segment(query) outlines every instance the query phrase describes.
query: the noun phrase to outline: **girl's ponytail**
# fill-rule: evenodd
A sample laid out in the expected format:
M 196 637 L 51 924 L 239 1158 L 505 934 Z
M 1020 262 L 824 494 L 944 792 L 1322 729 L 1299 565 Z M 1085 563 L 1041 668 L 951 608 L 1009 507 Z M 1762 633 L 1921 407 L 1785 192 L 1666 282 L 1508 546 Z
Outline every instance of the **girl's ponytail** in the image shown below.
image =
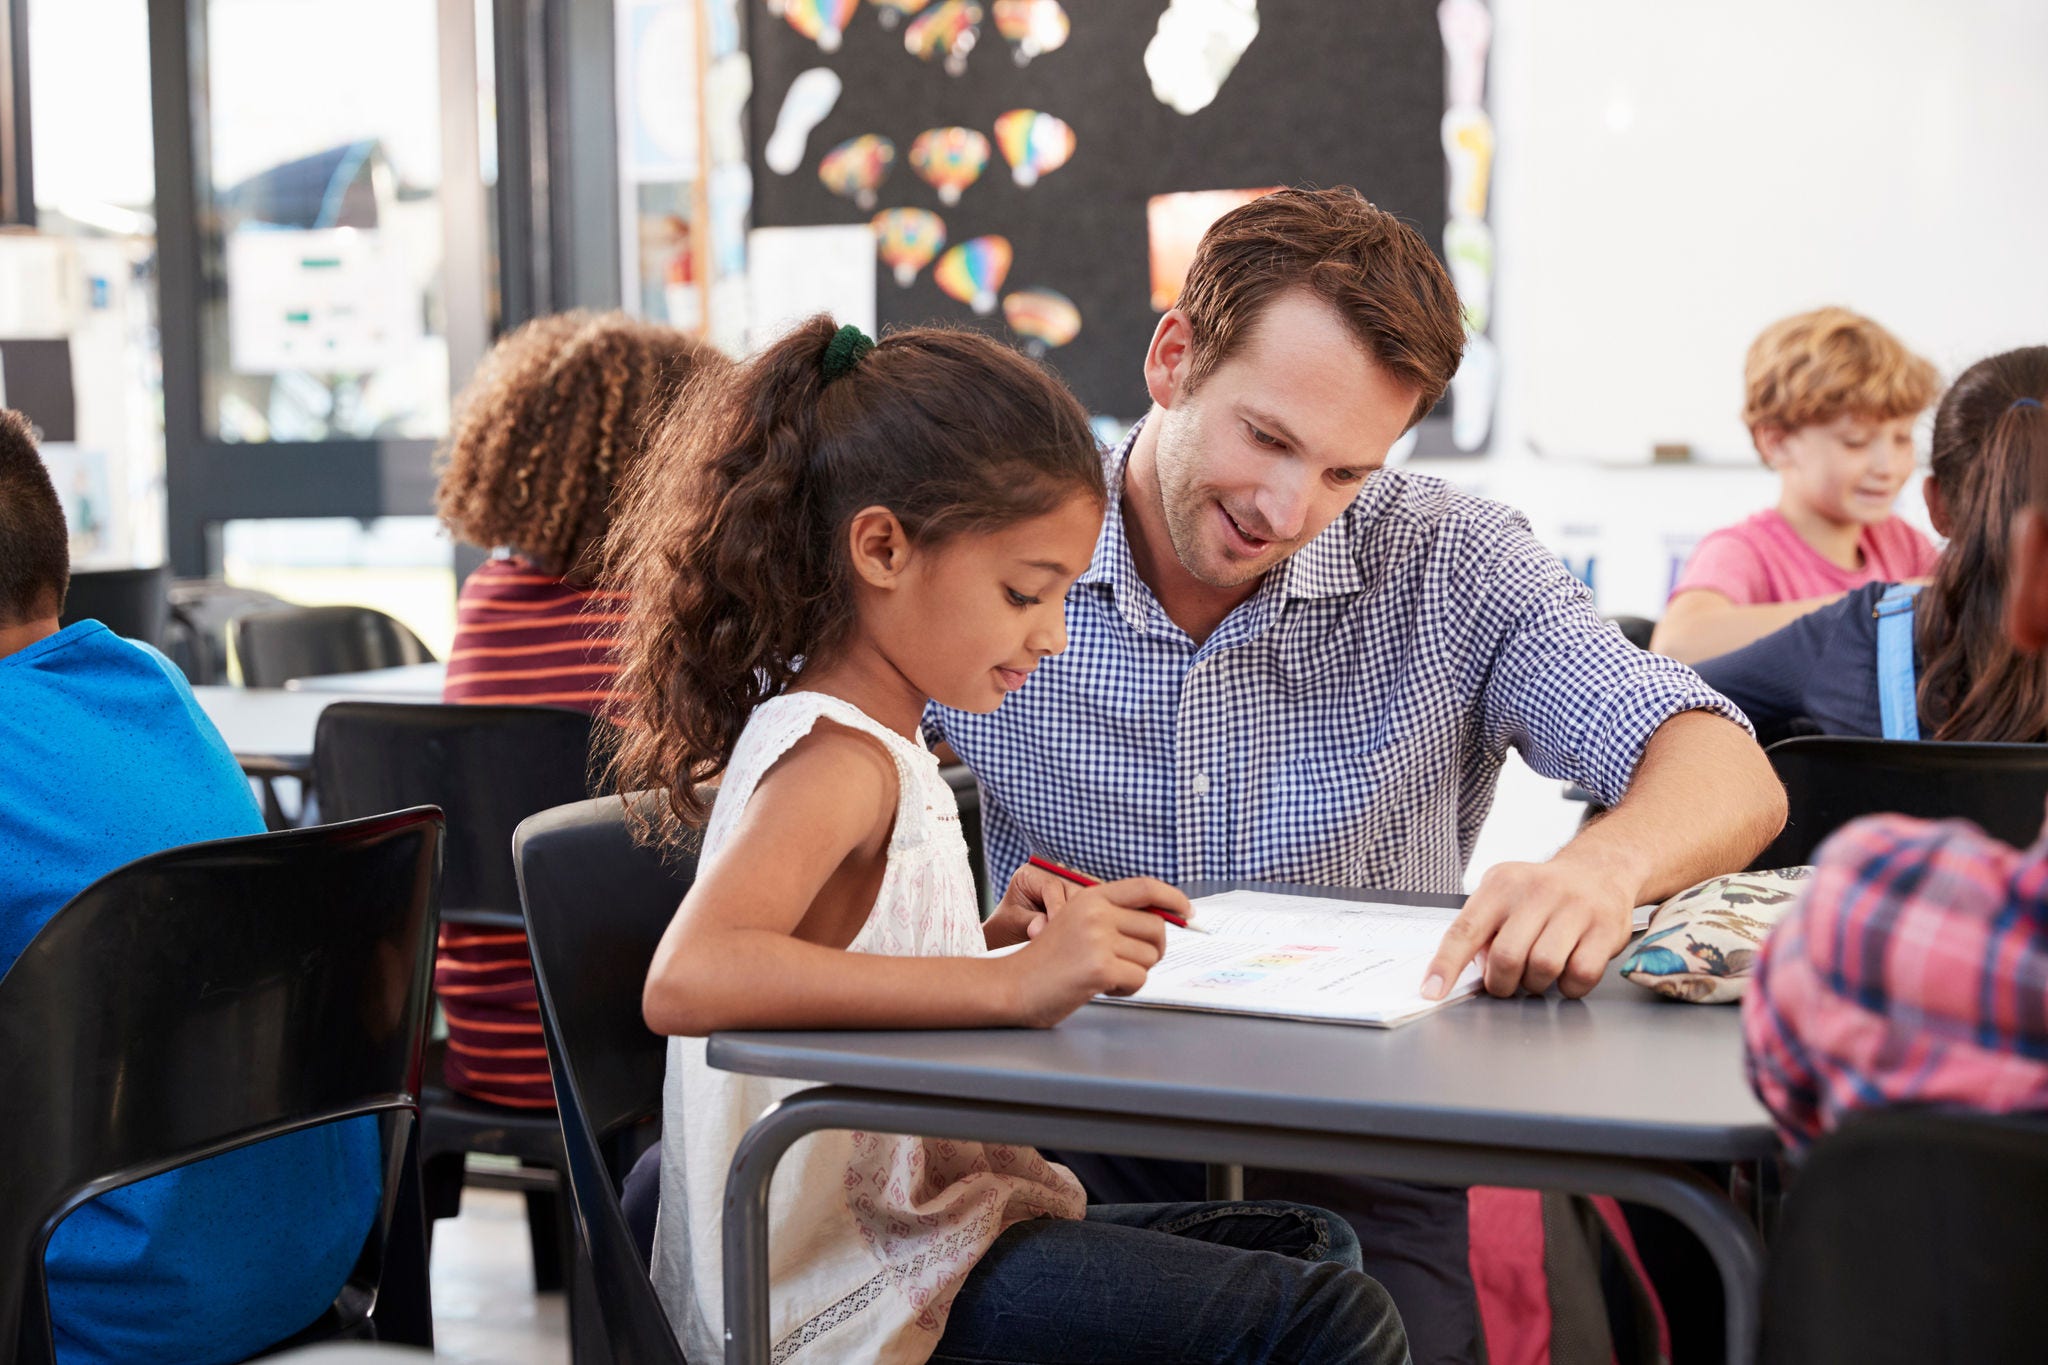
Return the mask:
M 1945 507 L 1951 538 L 1915 611 L 1919 666 L 1918 707 L 1929 739 L 1964 741 L 2048 742 L 2048 663 L 2019 653 L 2004 635 L 2004 601 L 2011 564 L 2011 522 L 2032 497 L 2032 458 L 2040 429 L 2025 402 L 2048 397 L 2048 347 L 2028 347 L 1990 357 L 1965 370 L 1941 401 L 1934 422 L 1930 474 Z
M 1015 351 L 976 333 L 910 329 L 869 347 L 821 315 L 801 325 L 741 367 L 705 376 L 684 393 L 627 490 L 609 541 L 607 587 L 625 593 L 627 620 L 619 645 L 619 736 L 608 774 L 619 792 L 662 788 L 667 798 L 640 834 L 674 842 L 708 813 L 709 797 L 697 788 L 721 775 L 754 707 L 788 688 L 805 662 L 828 658 L 844 643 L 857 618 L 843 532 L 860 507 L 887 506 L 918 545 L 1042 513 L 1079 492 L 1104 497 L 1102 467 L 1081 407 L 1063 387 Z
M 618 790 L 667 787 L 663 833 L 703 821 L 709 804 L 696 787 L 717 777 L 754 706 L 785 689 L 799 661 L 826 543 L 818 519 L 810 463 L 818 447 L 823 353 L 835 330 L 828 318 L 807 321 L 743 367 L 686 389 L 655 442 L 656 456 L 624 492 L 610 557 L 609 584 L 627 595 L 629 621 L 619 676 L 624 726 L 610 769 Z

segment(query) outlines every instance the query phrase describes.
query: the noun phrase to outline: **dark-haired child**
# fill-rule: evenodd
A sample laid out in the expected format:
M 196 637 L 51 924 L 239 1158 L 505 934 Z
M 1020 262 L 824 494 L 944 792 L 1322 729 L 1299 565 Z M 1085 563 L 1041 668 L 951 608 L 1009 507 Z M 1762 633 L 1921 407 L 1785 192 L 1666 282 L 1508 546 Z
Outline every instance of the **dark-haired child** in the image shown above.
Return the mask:
M 182 844 L 263 833 L 263 822 L 244 776 L 177 668 L 149 645 L 122 639 L 93 619 L 59 627 L 70 576 L 66 520 L 25 418 L 0 409 L 0 976 L 77 893 L 126 862 Z M 110 1190 L 68 1212 L 50 1238 L 44 1260 L 53 1341 L 59 1365 L 207 1365 L 247 1359 L 308 1326 L 331 1306 L 362 1251 L 380 1202 L 377 1120 L 362 1117 L 273 1138 Z M 117 1107 L 120 1094 L 80 1075 L 79 1112 Z M 207 1079 L 147 1077 L 144 1086 L 205 1084 Z M 49 1019 L 55 1047 L 73 1021 Z
M 698 368 L 720 362 L 716 352 L 681 331 L 614 313 L 567 312 L 534 319 L 502 339 L 485 358 L 458 401 L 437 498 L 441 520 L 462 541 L 499 552 L 464 581 L 443 695 L 448 702 L 555 705 L 599 712 L 612 695 L 616 667 L 611 650 L 622 617 L 619 602 L 593 586 L 615 487 L 641 457 L 668 405 Z M 547 1108 L 554 1103 L 527 944 L 519 931 L 446 926 L 440 932 L 435 989 L 450 1029 L 442 1076 L 451 1089 L 470 1098 L 521 1108 Z
M 1935 416 L 1927 497 L 1937 528 L 1948 540 L 1923 590 L 1884 581 L 1865 586 L 1742 649 L 1698 665 L 1699 675 L 1743 709 L 1763 734 L 1782 733 L 1794 722 L 1809 723 L 1824 733 L 1894 738 L 2006 742 L 2048 742 L 2048 660 L 2014 646 L 2001 627 L 2017 516 L 2028 504 L 2031 485 L 2025 404 L 2048 397 L 2048 346 L 2003 352 L 1969 367 L 1942 398 Z M 1892 665 L 1884 665 L 1887 632 L 1896 632 Z
M 1935 822 L 1883 815 L 1853 822 L 1822 845 L 1810 891 L 1765 943 L 1743 1012 L 1751 1081 L 1796 1153 L 1858 1109 L 1901 1104 L 1963 1107 L 1994 1112 L 2048 1111 L 2048 829 L 2030 848 L 2014 849 L 1963 820 Z M 1994 356 L 1965 373 L 1955 386 L 1984 407 L 1972 419 L 1987 450 L 1980 475 L 2011 491 L 2010 543 L 2000 527 L 2001 563 L 1987 593 L 2001 600 L 1987 616 L 1971 613 L 1987 651 L 2035 670 L 2007 703 L 1985 697 L 1987 706 L 2030 706 L 2035 739 L 2043 724 L 2041 655 L 2048 646 L 2048 408 L 2048 347 Z
M 1015 879 L 993 919 L 981 925 L 954 801 L 919 733 L 927 702 L 990 712 L 1065 644 L 1064 597 L 1089 560 L 1102 520 L 1105 478 L 1080 405 L 1026 359 L 975 333 L 913 329 L 871 344 L 820 317 L 773 345 L 739 373 L 699 387 L 672 428 L 676 442 L 646 464 L 614 534 L 615 586 L 629 595 L 621 681 L 627 714 L 615 770 L 622 789 L 661 788 L 669 796 L 652 836 L 673 837 L 708 815 L 697 878 L 658 950 L 644 989 L 648 1025 L 671 1035 L 654 1277 L 688 1355 L 715 1360 L 723 1349 L 720 1233 L 725 1172 L 749 1123 L 800 1085 L 709 1068 L 703 1036 L 732 1028 L 1052 1026 L 1097 993 L 1135 991 L 1164 948 L 1161 921 L 1143 907 L 1189 908 L 1174 888 L 1140 877 L 1062 897 L 1040 883 Z M 1405 1335 L 1385 1292 L 1360 1272 L 1351 1229 L 1321 1210 L 1276 1203 L 1089 1208 L 1073 1175 L 1026 1147 L 824 1132 L 805 1138 L 780 1164 L 769 1198 L 772 1352 L 784 1361 L 1407 1361 Z M 696 784 L 721 779 L 714 806 Z

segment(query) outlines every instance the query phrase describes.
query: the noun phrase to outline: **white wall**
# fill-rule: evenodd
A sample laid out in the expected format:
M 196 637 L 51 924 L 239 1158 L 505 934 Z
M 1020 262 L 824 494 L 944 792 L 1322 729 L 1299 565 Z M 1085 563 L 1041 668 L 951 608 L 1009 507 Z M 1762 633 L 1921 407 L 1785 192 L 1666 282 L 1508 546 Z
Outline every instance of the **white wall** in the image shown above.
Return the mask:
M 1502 342 L 1523 380 L 1523 437 L 1547 455 L 1646 458 L 1652 441 L 1685 441 L 1712 456 L 1746 462 L 1750 445 L 1739 422 L 1741 358 L 1752 336 L 1773 318 L 1834 301 L 1873 315 L 1951 374 L 1984 354 L 2048 337 L 2048 42 L 2048 5 L 2039 0 L 1501 0 L 1501 200 L 1498 206 L 1503 284 L 1513 293 L 1513 331 Z
M 1983 354 L 2048 338 L 2048 4 L 2041 0 L 1770 0 L 1494 0 L 1496 32 L 1489 90 L 1500 142 L 1492 212 L 1498 244 L 1495 322 L 1503 375 L 1494 451 L 1482 462 L 1432 461 L 1417 466 L 1523 508 L 1550 544 L 1572 559 L 1595 558 L 1595 594 L 1608 612 L 1658 616 L 1672 563 L 1701 534 L 1776 501 L 1777 481 L 1759 467 L 1739 421 L 1742 357 L 1755 332 L 1775 317 L 1834 301 L 1872 314 L 1951 375 Z M 1650 443 L 1690 442 L 1698 464 L 1649 467 Z M 1900 513 L 1925 526 L 1916 484 L 1901 498 Z

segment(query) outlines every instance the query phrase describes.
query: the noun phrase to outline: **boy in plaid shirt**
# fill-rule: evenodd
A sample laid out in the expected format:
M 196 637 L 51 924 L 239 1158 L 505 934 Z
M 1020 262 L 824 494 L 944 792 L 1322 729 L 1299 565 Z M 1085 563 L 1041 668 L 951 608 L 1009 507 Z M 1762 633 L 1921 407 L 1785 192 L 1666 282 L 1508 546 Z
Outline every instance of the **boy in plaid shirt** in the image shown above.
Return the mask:
M 1879 816 L 1851 823 L 1820 848 L 1812 891 L 1766 943 L 1743 1013 L 1751 1080 L 1796 1153 L 1856 1109 L 1891 1104 L 1951 1105 L 1994 1112 L 2048 1109 L 2048 834 L 2026 850 L 2013 849 L 1969 824 Z M 2039 393 L 2014 395 L 1989 436 L 1985 466 L 2011 471 L 2014 490 L 2032 490 L 2014 518 L 2004 630 L 2014 649 L 2037 655 L 2048 648 L 2048 416 Z

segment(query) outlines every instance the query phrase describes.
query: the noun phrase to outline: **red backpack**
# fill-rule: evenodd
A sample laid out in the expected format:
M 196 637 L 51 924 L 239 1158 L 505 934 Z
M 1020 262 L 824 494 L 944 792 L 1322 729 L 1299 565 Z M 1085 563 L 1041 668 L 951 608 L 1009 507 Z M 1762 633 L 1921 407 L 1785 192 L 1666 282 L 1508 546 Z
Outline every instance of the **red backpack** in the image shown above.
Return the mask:
M 1621 1359 L 1667 1365 L 1672 1354 L 1669 1326 L 1618 1204 L 1612 1198 L 1477 1186 L 1469 1191 L 1470 1260 L 1489 1365 L 1613 1365 Z M 1611 1314 L 1603 1286 L 1602 1261 L 1609 1252 L 1622 1269 L 1628 1301 Z M 1617 1321 L 1634 1338 L 1620 1351 L 1615 1338 Z

